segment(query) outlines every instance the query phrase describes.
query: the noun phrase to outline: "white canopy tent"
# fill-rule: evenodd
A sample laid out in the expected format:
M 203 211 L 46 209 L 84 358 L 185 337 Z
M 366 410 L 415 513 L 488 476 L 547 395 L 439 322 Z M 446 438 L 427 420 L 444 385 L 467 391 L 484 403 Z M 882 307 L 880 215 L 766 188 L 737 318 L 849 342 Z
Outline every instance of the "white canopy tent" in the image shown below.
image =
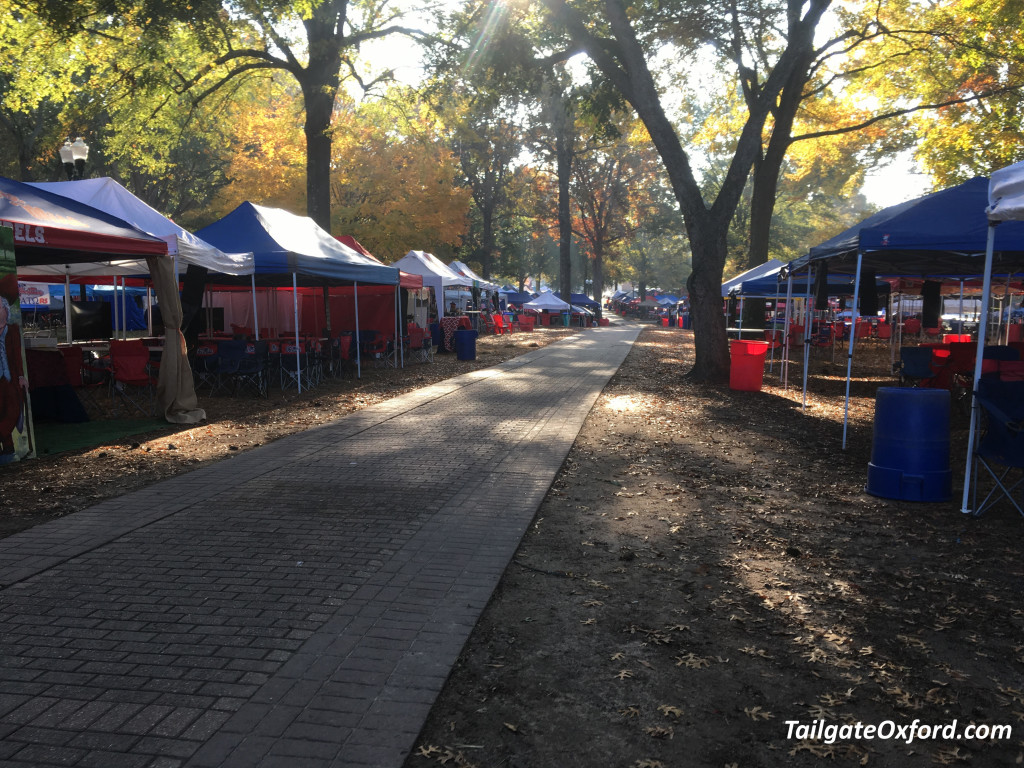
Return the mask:
M 254 272 L 254 258 L 252 253 L 226 253 L 181 227 L 142 201 L 113 179 L 105 177 L 73 181 L 30 183 L 33 186 L 106 212 L 132 224 L 136 227 L 167 242 L 169 254 L 176 257 L 177 263 L 192 264 L 204 267 L 214 272 L 230 275 L 248 275 Z M 133 273 L 121 270 L 120 274 L 143 274 L 147 272 L 142 261 L 143 268 Z M 122 269 L 127 269 L 131 264 L 122 264 Z
M 254 268 L 253 253 L 226 253 L 181 227 L 138 198 L 111 177 L 58 182 L 31 182 L 30 186 L 79 202 L 117 217 L 143 231 L 166 242 L 176 270 L 180 274 L 191 264 L 203 267 L 213 272 L 237 276 L 253 274 Z M 71 325 L 70 308 L 67 304 L 70 296 L 70 279 L 84 277 L 108 277 L 148 275 L 149 269 L 145 260 L 132 259 L 82 264 L 61 264 L 39 265 L 18 270 L 23 274 L 63 276 L 65 281 L 66 324 Z M 114 306 L 116 314 L 117 304 L 115 299 Z
M 444 287 L 472 287 L 473 280 L 458 274 L 432 254 L 421 251 L 411 250 L 402 258 L 390 265 L 404 272 L 423 276 L 423 288 L 432 288 L 435 293 L 439 317 L 444 317 L 446 308 L 444 305 L 443 292 Z
M 557 312 L 564 312 L 572 310 L 570 304 L 562 300 L 549 291 L 545 291 L 534 299 L 523 304 L 523 308 L 528 310 L 530 309 L 540 311 L 545 310 Z
M 457 274 L 461 276 L 477 282 L 480 288 L 488 291 L 497 292 L 501 290 L 501 286 L 485 279 L 481 277 L 465 263 L 454 259 L 448 266 Z
M 981 304 L 981 310 L 978 322 L 978 337 L 972 388 L 972 392 L 977 392 L 982 370 L 988 320 L 988 298 L 991 294 L 992 269 L 997 227 L 1001 222 L 1014 221 L 1024 221 L 1024 161 L 993 172 L 989 181 L 987 214 L 988 226 L 983 278 L 982 296 L 987 298 Z M 973 397 L 961 510 L 965 515 L 976 512 L 968 506 L 975 437 L 980 417 L 980 407 Z

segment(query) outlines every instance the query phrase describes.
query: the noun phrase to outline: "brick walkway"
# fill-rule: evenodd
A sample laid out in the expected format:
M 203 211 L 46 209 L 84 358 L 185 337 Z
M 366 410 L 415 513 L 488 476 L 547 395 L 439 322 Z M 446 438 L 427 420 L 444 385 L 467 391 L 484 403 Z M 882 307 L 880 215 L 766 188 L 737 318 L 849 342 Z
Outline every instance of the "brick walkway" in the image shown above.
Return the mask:
M 97 768 L 288 768 L 401 767 L 452 665 L 561 465 L 595 399 L 637 338 L 637 327 L 612 326 L 584 333 L 505 363 L 434 385 L 316 428 L 0 541 L 0 766 L 93 766 Z

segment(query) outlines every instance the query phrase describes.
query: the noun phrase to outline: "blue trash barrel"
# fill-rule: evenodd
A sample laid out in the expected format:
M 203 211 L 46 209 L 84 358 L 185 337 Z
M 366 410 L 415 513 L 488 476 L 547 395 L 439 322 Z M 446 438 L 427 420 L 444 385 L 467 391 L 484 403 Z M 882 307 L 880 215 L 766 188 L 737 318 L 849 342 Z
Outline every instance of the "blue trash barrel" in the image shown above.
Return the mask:
M 455 331 L 454 336 L 457 359 L 471 361 L 476 359 L 476 341 L 478 333 L 476 330 L 467 330 L 463 329 Z
M 429 329 L 431 334 L 432 344 L 435 350 L 440 350 L 444 352 L 442 342 L 443 340 L 441 327 L 439 322 L 429 324 Z
M 874 496 L 911 501 L 938 502 L 949 500 L 952 490 L 952 474 L 950 468 L 950 392 L 944 389 L 882 387 L 877 390 L 871 460 L 868 466 L 866 491 Z

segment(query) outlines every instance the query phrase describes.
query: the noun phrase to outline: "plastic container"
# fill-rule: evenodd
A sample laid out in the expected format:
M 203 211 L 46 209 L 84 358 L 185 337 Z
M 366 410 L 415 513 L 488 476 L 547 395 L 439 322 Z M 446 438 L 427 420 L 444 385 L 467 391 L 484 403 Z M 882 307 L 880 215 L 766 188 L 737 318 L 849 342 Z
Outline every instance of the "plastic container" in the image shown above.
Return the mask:
M 768 348 L 768 343 L 763 341 L 730 340 L 730 353 L 731 359 L 729 389 L 741 391 L 760 391 L 763 383 L 764 361 Z
M 874 496 L 911 501 L 940 502 L 949 500 L 952 490 L 952 474 L 950 468 L 950 392 L 945 389 L 887 387 L 877 389 L 871 461 L 868 466 L 866 491 Z
M 661 318 L 661 323 L 662 327 L 668 327 L 669 323 L 669 319 L 667 316 Z
M 562 317 L 562 323 L 564 327 L 569 327 L 570 323 L 570 313 L 563 313 L 561 317 Z
M 476 341 L 478 333 L 476 330 L 471 330 L 461 329 L 454 332 L 454 337 L 457 359 L 469 361 L 476 360 Z

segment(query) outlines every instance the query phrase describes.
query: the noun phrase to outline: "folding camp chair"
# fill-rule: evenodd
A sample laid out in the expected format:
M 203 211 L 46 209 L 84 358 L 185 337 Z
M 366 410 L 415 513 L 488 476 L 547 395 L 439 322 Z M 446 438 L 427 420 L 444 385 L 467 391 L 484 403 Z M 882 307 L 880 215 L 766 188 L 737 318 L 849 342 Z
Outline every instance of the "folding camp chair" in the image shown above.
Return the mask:
M 1021 490 L 1024 485 L 1024 381 L 1003 381 L 992 379 L 980 379 L 975 397 L 982 411 L 983 419 L 973 455 L 973 515 L 978 516 L 1005 497 L 1020 514 L 1024 515 L 1024 495 Z M 994 484 L 981 502 L 977 503 L 979 478 L 983 475 Z M 1010 482 L 1010 476 L 1015 470 L 1022 472 L 1014 482 Z
M 94 395 L 102 389 L 108 389 L 110 371 L 99 366 L 88 363 L 84 351 L 81 347 L 72 345 L 60 348 L 64 361 L 69 381 L 80 401 L 84 407 L 97 406 L 98 402 Z
M 927 347 L 902 347 L 900 351 L 900 365 L 899 372 L 901 384 L 909 383 L 913 386 L 931 387 L 937 374 L 932 364 L 933 350 Z
M 269 343 L 265 340 L 252 342 L 247 342 L 245 346 L 245 353 L 233 375 L 236 394 L 246 389 L 253 391 L 257 396 L 268 397 Z
M 827 348 L 832 349 L 834 340 L 833 331 L 833 327 L 827 323 L 823 323 L 817 327 L 813 336 L 811 337 L 810 342 L 812 349 L 812 353 L 816 349 L 822 349 Z
M 195 387 L 197 392 L 204 386 L 208 386 L 211 393 L 218 388 L 218 373 L 219 359 L 217 343 L 211 342 L 205 342 L 196 348 L 195 357 L 193 368 Z
M 241 367 L 246 354 L 247 341 L 233 339 L 218 341 L 217 348 L 219 360 L 217 370 L 216 385 L 210 394 L 215 394 L 221 390 L 234 394 L 237 389 L 237 376 Z
M 283 391 L 293 385 L 298 386 L 300 381 L 303 388 L 310 388 L 312 384 L 309 373 L 309 357 L 304 343 L 300 342 L 298 347 L 294 341 L 281 342 L 280 349 L 280 386 Z
M 112 340 L 109 351 L 111 373 L 110 384 L 110 395 L 115 408 L 121 403 L 145 415 L 153 415 L 156 381 L 149 369 L 150 356 L 148 348 L 139 340 Z M 144 394 L 145 400 L 140 399 Z

